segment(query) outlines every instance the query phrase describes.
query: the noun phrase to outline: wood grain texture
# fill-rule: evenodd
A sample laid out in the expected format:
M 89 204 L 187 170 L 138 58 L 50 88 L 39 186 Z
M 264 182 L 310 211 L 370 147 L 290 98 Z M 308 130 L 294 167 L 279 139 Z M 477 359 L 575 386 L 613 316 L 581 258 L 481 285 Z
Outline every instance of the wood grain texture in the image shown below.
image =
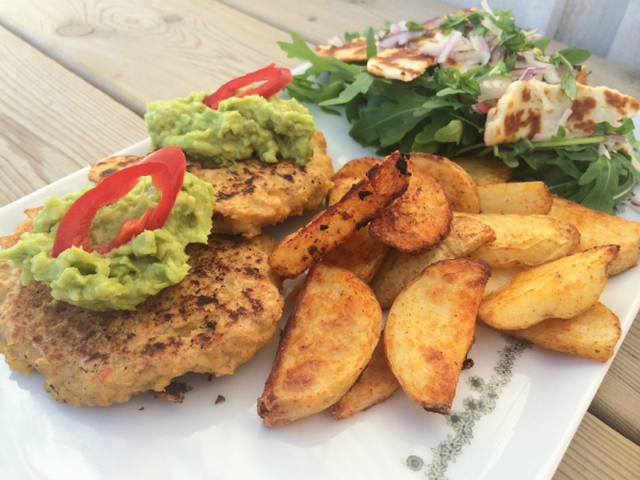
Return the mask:
M 3 0 L 0 4 L 0 22 L 18 35 L 140 115 L 144 115 L 146 103 L 155 100 L 164 100 L 188 95 L 191 91 L 212 91 L 226 81 L 275 62 L 281 66 L 292 67 L 299 65 L 300 61 L 287 58 L 275 42 L 288 39 L 287 33 L 214 1 L 194 0 L 186 4 L 178 0 L 160 0 L 153 2 L 138 0 L 64 0 L 53 2 L 43 2 L 16 0 Z
M 590 407 L 589 412 L 635 443 L 640 445 L 640 314 L 638 314 L 627 335 Z
M 605 424 L 590 414 L 587 413 L 577 431 L 571 446 L 562 460 L 552 480 L 606 480 L 637 479 L 640 471 L 640 447 L 621 435 L 614 432 Z
M 0 65 L 0 151 L 0 207 L 78 170 L 83 167 L 147 137 L 147 132 L 142 119 L 54 61 L 21 40 L 0 26 Z

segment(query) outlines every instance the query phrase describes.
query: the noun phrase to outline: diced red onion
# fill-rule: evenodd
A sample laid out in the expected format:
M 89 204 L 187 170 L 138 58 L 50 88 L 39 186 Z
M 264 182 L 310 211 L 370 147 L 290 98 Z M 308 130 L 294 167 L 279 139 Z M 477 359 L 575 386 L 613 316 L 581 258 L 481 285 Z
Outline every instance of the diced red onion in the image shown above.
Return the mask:
M 627 138 L 623 135 L 621 135 L 610 133 L 606 133 L 605 136 L 607 140 L 607 143 L 613 144 L 618 143 L 623 143 L 627 142 Z
M 437 62 L 441 64 L 445 62 L 447 59 L 451 50 L 455 44 L 462 35 L 462 33 L 458 31 L 454 30 L 450 35 L 446 43 L 437 58 Z
M 428 29 L 429 28 L 435 27 L 439 25 L 442 19 L 442 17 L 437 17 L 422 23 L 423 26 Z
M 472 109 L 477 113 L 482 114 L 487 114 L 490 109 L 486 102 L 479 102 L 478 104 L 472 105 Z
M 431 56 L 436 57 L 441 53 L 444 47 L 446 42 L 438 43 L 430 41 L 426 41 L 422 44 L 418 48 L 421 52 Z
M 519 81 L 527 81 L 531 79 L 536 72 L 536 69 L 530 67 L 525 69 L 524 73 L 520 76 Z
M 389 48 L 393 48 L 398 46 L 403 45 L 413 38 L 418 37 L 424 34 L 424 30 L 406 30 L 402 31 L 398 31 L 395 33 L 390 33 L 385 37 L 378 41 L 378 46 L 384 49 Z
M 341 38 L 336 35 L 328 40 L 327 42 L 328 44 L 338 48 L 343 47 L 345 42 Z

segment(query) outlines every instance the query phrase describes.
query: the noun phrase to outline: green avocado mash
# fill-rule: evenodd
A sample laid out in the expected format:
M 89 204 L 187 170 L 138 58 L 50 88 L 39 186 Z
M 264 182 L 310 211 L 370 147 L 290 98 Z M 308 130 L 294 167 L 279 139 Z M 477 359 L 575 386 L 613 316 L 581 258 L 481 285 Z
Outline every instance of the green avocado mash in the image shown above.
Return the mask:
M 232 97 L 221 102 L 215 111 L 202 103 L 209 93 L 192 93 L 188 98 L 179 98 L 173 101 L 156 101 L 148 104 L 145 119 L 153 146 L 157 148 L 173 145 L 180 146 L 188 155 L 207 158 L 221 165 L 229 166 L 256 155 L 264 162 L 275 163 L 279 158 L 292 159 L 303 165 L 314 155 L 310 140 L 315 130 L 314 121 L 308 110 L 295 100 L 281 100 L 275 95 L 268 99 L 255 95 L 238 98 Z
M 40 280 L 52 288 L 51 294 L 54 298 L 92 310 L 132 309 L 148 297 L 171 285 L 179 283 L 189 272 L 188 257 L 184 250 L 188 243 L 207 243 L 212 224 L 212 215 L 215 198 L 213 186 L 186 172 L 182 189 L 163 228 L 144 231 L 129 242 L 103 255 L 94 252 L 90 253 L 76 247 L 65 250 L 55 259 L 49 257 L 59 223 L 73 202 L 89 189 L 69 194 L 60 199 L 52 197 L 45 201 L 44 207 L 34 222 L 34 229 L 28 233 L 12 248 L 0 252 L 0 259 L 10 259 L 14 266 L 22 269 L 22 284 L 27 285 Z M 113 238 L 127 218 L 139 218 L 148 208 L 157 204 L 162 194 L 153 187 L 150 177 L 142 177 L 137 186 L 123 198 L 102 208 L 95 217 L 91 232 L 91 238 L 94 245 L 105 243 Z

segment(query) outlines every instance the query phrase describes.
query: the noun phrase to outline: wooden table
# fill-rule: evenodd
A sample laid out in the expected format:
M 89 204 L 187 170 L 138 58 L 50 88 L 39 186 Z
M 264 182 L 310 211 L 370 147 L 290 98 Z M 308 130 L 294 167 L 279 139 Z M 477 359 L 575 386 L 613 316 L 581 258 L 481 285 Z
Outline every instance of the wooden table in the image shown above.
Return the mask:
M 294 31 L 311 44 L 323 43 L 333 35 L 384 24 L 385 20 L 425 20 L 451 11 L 455 8 L 433 1 L 396 2 L 389 0 L 317 0 L 313 4 L 287 0 L 264 2 L 253 1 L 161 0 L 59 0 L 51 3 L 34 0 L 3 0 L 0 4 L 0 171 L 0 207 L 9 203 L 110 154 L 147 137 L 143 117 L 146 102 L 158 99 L 170 99 L 200 90 L 213 90 L 225 81 L 275 61 L 279 66 L 296 67 L 299 61 L 287 58 L 275 42 L 289 40 L 288 31 Z M 640 470 L 640 322 L 634 323 L 553 478 L 558 479 L 638 478 Z M 640 98 L 640 72 L 597 58 L 588 61 L 591 84 L 604 84 Z

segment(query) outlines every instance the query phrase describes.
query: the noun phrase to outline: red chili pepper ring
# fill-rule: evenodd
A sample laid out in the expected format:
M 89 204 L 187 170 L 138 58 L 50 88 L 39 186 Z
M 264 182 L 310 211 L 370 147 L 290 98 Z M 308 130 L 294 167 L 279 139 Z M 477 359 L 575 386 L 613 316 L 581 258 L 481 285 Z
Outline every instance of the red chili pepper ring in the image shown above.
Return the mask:
M 107 177 L 94 188 L 86 192 L 73 203 L 60 222 L 50 256 L 54 259 L 63 251 L 75 245 L 86 251 L 103 254 L 126 243 L 143 231 L 161 228 L 167 220 L 183 183 L 186 169 L 185 157 L 180 147 L 170 146 L 154 152 L 139 162 Z M 129 219 L 124 222 L 114 239 L 107 243 L 91 247 L 90 233 L 93 221 L 98 211 L 107 204 L 115 202 L 129 193 L 136 185 L 141 176 L 151 176 L 154 187 L 160 191 L 162 196 L 157 206 L 151 207 L 138 219 Z
M 280 91 L 292 81 L 292 72 L 288 69 L 275 67 L 275 63 L 269 66 L 230 81 L 223 85 L 215 92 L 203 100 L 203 103 L 213 109 L 217 109 L 220 102 L 234 96 L 238 97 L 242 97 L 250 95 L 259 95 L 265 98 L 269 98 Z M 256 87 L 242 92 L 236 95 L 237 90 L 263 80 L 265 82 Z

